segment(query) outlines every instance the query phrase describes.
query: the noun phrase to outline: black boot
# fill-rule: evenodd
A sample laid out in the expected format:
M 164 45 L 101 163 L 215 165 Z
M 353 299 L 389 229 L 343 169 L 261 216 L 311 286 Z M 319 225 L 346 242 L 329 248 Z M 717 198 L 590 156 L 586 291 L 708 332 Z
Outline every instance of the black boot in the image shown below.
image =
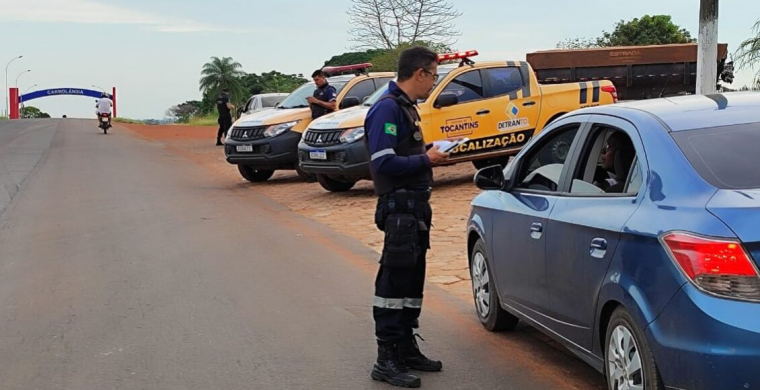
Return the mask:
M 421 386 L 421 379 L 409 373 L 406 367 L 399 359 L 398 349 L 398 345 L 394 343 L 382 342 L 378 341 L 378 356 L 377 361 L 374 365 L 371 375 L 372 379 L 379 381 L 384 381 L 392 385 L 407 388 L 416 388 Z
M 418 337 L 424 341 L 418 334 L 412 334 L 411 336 L 407 336 L 399 345 L 399 349 L 401 361 L 410 369 L 428 372 L 437 372 L 442 370 L 442 361 L 432 360 L 428 358 L 420 351 L 415 337 Z

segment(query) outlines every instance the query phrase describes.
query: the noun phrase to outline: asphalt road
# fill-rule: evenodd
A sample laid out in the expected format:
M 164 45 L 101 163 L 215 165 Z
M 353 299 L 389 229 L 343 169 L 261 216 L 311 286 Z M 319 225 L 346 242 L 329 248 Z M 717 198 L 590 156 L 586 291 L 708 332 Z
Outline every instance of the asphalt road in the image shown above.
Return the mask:
M 104 136 L 93 121 L 67 120 L 0 122 L 0 157 L 8 171 L 0 184 L 14 183 L 15 198 L 0 216 L 0 387 L 5 390 L 28 389 L 391 389 L 388 385 L 370 381 L 369 372 L 376 354 L 370 305 L 377 256 L 354 240 L 339 235 L 260 196 L 246 184 L 226 182 L 151 143 L 134 138 L 118 126 Z M 479 325 L 470 304 L 428 285 L 422 319 L 423 352 L 444 362 L 444 372 L 422 375 L 424 389 L 603 389 L 602 376 L 528 327 L 508 334 L 490 334 Z

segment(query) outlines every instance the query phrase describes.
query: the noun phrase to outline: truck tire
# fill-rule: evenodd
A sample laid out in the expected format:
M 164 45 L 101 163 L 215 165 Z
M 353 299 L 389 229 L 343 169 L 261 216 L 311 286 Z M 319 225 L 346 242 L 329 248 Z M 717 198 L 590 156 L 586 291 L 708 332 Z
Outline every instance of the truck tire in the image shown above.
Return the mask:
M 313 183 L 317 181 L 316 175 L 314 174 L 307 173 L 302 170 L 298 164 L 296 164 L 295 168 L 296 172 L 300 178 L 304 180 L 308 183 Z
M 344 192 L 348 191 L 353 188 L 356 182 L 344 181 L 337 180 L 326 175 L 316 175 L 317 180 L 322 187 L 327 190 L 331 192 Z
M 250 166 L 244 165 L 238 165 L 238 169 L 241 176 L 250 182 L 254 183 L 266 181 L 273 176 L 274 172 L 273 170 L 256 170 Z

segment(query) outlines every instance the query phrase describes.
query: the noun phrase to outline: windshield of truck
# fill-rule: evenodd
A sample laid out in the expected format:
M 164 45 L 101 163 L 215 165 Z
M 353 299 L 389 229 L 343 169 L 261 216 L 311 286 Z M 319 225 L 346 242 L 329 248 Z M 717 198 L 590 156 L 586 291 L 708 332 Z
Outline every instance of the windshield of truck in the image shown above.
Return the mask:
M 266 96 L 261 99 L 262 103 L 262 107 L 274 107 L 278 102 L 282 102 L 286 96 Z
M 389 87 L 389 82 L 374 92 L 369 98 L 365 101 L 364 106 L 371 106 L 375 103 L 387 92 Z M 453 68 L 438 68 L 439 79 L 434 83 L 434 89 L 440 82 Z M 418 100 L 418 103 L 424 102 L 426 100 Z M 394 79 L 392 81 L 396 82 L 398 80 Z
M 316 86 L 312 81 L 303 85 L 294 91 L 289 95 L 287 97 L 278 108 L 282 109 L 303 108 L 309 107 L 307 100 L 306 102 L 306 97 L 313 96 Z M 341 89 L 345 86 L 346 82 L 342 81 L 340 82 L 330 82 L 331 85 L 336 88 L 336 92 L 340 93 Z

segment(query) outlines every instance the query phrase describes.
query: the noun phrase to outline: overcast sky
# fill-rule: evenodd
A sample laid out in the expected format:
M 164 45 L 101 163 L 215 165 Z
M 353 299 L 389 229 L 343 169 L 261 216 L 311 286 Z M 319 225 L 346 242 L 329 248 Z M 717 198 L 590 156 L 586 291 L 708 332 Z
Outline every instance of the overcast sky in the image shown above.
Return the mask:
M 212 56 L 230 56 L 242 64 L 245 71 L 258 73 L 273 70 L 289 73 L 309 73 L 323 64 L 325 60 L 350 48 L 348 18 L 345 13 L 351 0 L 312 1 L 302 0 L 229 0 L 225 2 L 190 0 L 0 0 L 0 68 L 15 56 L 24 55 L 23 59 L 13 62 L 7 75 L 12 86 L 18 74 L 28 68 L 33 71 L 18 78 L 22 91 L 36 84 L 32 90 L 63 87 L 90 88 L 94 84 L 107 89 L 117 86 L 119 116 L 135 118 L 162 118 L 168 107 L 186 100 L 199 99 L 198 82 L 201 66 Z M 557 41 L 574 37 L 598 37 L 603 30 L 612 30 L 616 21 L 651 14 L 671 14 L 675 22 L 697 35 L 699 0 L 646 0 L 612 2 L 608 0 L 534 0 L 530 2 L 506 0 L 452 0 L 456 7 L 465 14 L 456 23 L 463 34 L 455 46 L 459 49 L 478 49 L 482 60 L 524 60 L 527 52 L 554 48 Z M 753 24 L 760 15 L 760 2 L 756 0 L 723 0 L 720 7 L 719 38 L 733 52 L 741 41 L 751 36 Z M 65 96 L 35 100 L 33 104 L 54 116 L 89 117 L 94 111 L 92 98 Z M 738 72 L 734 86 L 749 84 L 755 71 Z

